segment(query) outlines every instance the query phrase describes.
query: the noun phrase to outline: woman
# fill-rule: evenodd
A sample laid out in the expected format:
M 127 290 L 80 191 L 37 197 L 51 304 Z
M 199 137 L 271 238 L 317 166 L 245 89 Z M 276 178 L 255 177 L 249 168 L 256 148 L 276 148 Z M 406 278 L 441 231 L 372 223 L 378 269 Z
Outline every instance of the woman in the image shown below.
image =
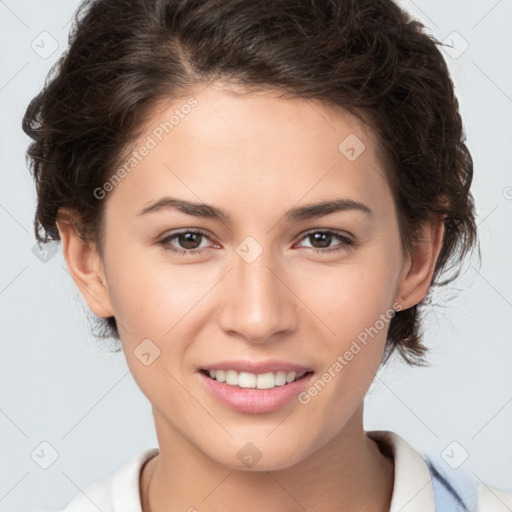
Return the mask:
M 22 127 L 34 140 L 28 151 L 39 195 L 35 226 L 37 240 L 60 240 L 71 275 L 103 328 L 103 336 L 118 339 L 135 380 L 152 405 L 159 447 L 143 452 L 75 498 L 65 512 L 93 510 L 131 511 L 302 510 L 414 511 L 475 510 L 497 493 L 504 508 L 512 497 L 505 491 L 478 486 L 464 475 L 448 477 L 394 432 L 363 430 L 363 399 L 378 369 L 395 351 L 412 366 L 426 363 L 418 315 L 432 285 L 449 282 L 476 241 L 473 199 L 469 191 L 473 168 L 447 67 L 434 41 L 406 13 L 390 1 L 238 0 L 97 0 L 82 3 L 69 48 L 42 92 L 29 105 Z

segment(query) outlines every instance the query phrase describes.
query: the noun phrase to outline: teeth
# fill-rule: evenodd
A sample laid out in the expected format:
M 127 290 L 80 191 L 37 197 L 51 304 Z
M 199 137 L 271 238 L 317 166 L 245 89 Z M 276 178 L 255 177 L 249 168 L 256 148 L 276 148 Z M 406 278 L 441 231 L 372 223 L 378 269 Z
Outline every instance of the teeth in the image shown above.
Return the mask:
M 226 384 L 234 386 L 238 386 L 238 374 L 237 372 L 232 370 L 228 370 L 226 373 Z
M 287 383 L 290 383 L 294 381 L 296 377 L 296 373 L 292 371 L 286 375 L 286 379 Z
M 271 389 L 277 386 L 282 386 L 295 381 L 303 376 L 305 372 L 298 374 L 294 371 L 290 372 L 283 371 L 269 372 L 262 374 L 257 374 L 249 372 L 238 372 L 234 370 L 209 370 L 210 377 L 220 382 L 224 382 L 228 385 L 233 386 L 237 386 L 241 388 L 262 389 Z

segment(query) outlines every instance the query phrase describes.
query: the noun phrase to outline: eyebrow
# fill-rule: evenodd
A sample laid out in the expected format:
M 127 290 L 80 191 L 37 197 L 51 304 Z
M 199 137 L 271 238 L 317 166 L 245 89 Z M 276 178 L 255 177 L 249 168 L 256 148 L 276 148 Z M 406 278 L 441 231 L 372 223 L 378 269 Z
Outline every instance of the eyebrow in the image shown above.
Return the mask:
M 335 212 L 352 211 L 360 211 L 369 216 L 373 215 L 372 210 L 366 205 L 358 201 L 345 198 L 327 200 L 319 203 L 293 208 L 287 211 L 284 216 L 284 220 L 288 223 L 297 222 L 313 218 L 321 217 Z M 216 207 L 203 203 L 195 203 L 171 197 L 164 197 L 156 201 L 148 204 L 138 213 L 138 216 L 146 215 L 153 212 L 171 209 L 175 209 L 185 214 L 198 217 L 216 219 L 228 224 L 232 222 L 232 218 L 230 214 Z

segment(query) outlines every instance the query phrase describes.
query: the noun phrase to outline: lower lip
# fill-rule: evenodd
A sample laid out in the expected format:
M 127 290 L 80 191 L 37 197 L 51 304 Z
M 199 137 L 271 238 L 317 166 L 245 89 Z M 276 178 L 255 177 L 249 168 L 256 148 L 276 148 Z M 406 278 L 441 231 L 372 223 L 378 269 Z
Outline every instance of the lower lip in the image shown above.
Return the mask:
M 239 412 L 252 413 L 267 413 L 276 411 L 283 407 L 297 397 L 300 392 L 304 390 L 314 374 L 312 373 L 306 375 L 300 379 L 282 386 L 277 386 L 271 389 L 262 389 L 240 388 L 221 383 L 207 376 L 201 372 L 198 372 L 202 381 L 216 399 L 225 405 Z

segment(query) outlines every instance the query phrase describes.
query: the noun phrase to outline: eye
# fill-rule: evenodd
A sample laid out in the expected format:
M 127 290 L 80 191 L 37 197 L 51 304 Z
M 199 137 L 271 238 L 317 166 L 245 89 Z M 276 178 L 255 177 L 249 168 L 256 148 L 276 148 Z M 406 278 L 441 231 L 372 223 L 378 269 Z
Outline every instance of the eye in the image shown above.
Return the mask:
M 204 252 L 204 247 L 200 248 L 200 242 L 204 239 L 208 239 L 208 235 L 200 230 L 188 229 L 183 231 L 173 233 L 159 241 L 158 244 L 162 246 L 166 250 L 171 251 L 181 256 L 201 254 Z M 181 245 L 182 249 L 171 246 L 171 241 L 175 239 Z
M 301 240 L 306 240 L 308 239 L 312 241 L 312 250 L 317 253 L 329 253 L 348 249 L 347 248 L 355 245 L 354 240 L 338 232 L 329 230 L 318 230 L 314 231 L 310 231 L 303 236 Z M 337 239 L 342 242 L 332 248 L 328 248 L 331 246 L 331 242 Z

